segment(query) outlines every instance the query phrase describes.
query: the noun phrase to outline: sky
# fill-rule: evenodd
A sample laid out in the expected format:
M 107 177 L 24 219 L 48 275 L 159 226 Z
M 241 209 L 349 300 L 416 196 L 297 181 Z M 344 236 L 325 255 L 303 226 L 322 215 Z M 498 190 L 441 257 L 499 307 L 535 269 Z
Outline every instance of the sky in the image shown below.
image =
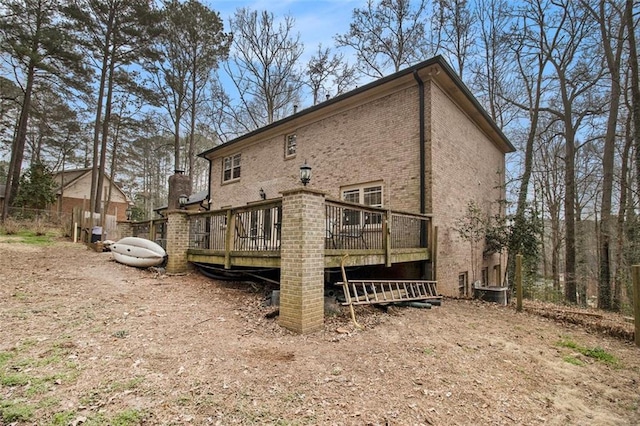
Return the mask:
M 205 1 L 210 7 L 219 12 L 227 31 L 229 19 L 237 8 L 245 7 L 251 10 L 261 11 L 266 10 L 274 14 L 276 20 L 288 15 L 295 19 L 295 30 L 299 32 L 305 47 L 305 53 L 302 58 L 304 63 L 313 53 L 320 42 L 325 47 L 334 47 L 334 35 L 348 32 L 352 16 L 353 9 L 362 7 L 366 5 L 366 0 L 256 0 L 252 1 L 230 0 Z

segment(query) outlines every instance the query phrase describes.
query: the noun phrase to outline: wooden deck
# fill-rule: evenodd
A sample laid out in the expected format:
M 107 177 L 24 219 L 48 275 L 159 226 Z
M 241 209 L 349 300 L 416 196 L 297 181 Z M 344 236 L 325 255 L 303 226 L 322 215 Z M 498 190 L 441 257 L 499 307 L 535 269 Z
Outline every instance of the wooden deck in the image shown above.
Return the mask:
M 398 263 L 432 260 L 432 229 L 430 216 L 375 208 L 334 200 L 327 199 L 325 203 L 326 227 L 324 260 L 326 268 L 338 268 L 345 254 L 349 255 L 348 266 L 390 265 Z M 189 246 L 186 257 L 189 262 L 217 265 L 230 269 L 237 267 L 251 267 L 280 268 L 280 252 L 282 201 L 278 199 L 257 202 L 243 207 L 204 212 L 189 213 Z M 144 223 L 137 225 L 144 231 L 149 231 L 149 239 L 162 241 L 166 220 L 152 221 L 145 228 Z
M 325 242 L 325 268 L 339 267 L 344 254 L 349 254 L 349 265 L 391 265 L 397 263 L 432 260 L 429 239 L 432 235 L 430 216 L 380 209 L 334 200 L 327 200 L 325 210 L 327 224 Z M 280 200 L 269 200 L 238 208 L 190 214 L 190 244 L 187 257 L 190 262 L 221 265 L 228 269 L 236 267 L 257 267 L 280 268 L 280 223 L 282 215 L 282 205 Z

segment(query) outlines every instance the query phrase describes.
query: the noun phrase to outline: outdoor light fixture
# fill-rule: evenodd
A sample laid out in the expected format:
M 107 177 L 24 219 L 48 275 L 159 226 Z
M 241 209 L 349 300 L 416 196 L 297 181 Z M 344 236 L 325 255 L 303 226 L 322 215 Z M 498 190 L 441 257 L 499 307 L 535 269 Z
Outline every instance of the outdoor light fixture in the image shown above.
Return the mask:
M 312 170 L 311 166 L 309 166 L 305 159 L 305 163 L 301 166 L 300 167 L 300 180 L 305 187 L 310 181 L 311 179 L 311 174 Z
M 263 200 L 267 199 L 266 198 L 266 194 L 263 188 L 260 188 L 259 193 L 260 198 Z
M 186 205 L 188 201 L 188 196 L 184 194 L 181 194 L 178 199 L 180 209 L 186 209 Z

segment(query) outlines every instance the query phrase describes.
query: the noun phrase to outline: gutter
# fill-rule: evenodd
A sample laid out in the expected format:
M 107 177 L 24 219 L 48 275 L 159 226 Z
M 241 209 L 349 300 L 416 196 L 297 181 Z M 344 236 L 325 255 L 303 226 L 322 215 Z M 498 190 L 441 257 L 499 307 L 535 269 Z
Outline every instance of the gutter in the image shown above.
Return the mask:
M 426 198 L 425 194 L 426 186 L 426 180 L 425 176 L 426 172 L 426 156 L 424 140 L 425 140 L 425 107 L 424 84 L 418 73 L 418 69 L 413 71 L 413 76 L 418 84 L 419 94 L 419 141 L 420 163 L 420 214 L 426 214 Z M 421 225 L 420 240 L 422 247 L 426 246 L 427 237 L 426 232 L 426 227 Z
M 361 94 L 372 88 L 383 85 L 396 79 L 412 74 L 416 80 L 420 84 L 420 79 L 416 72 L 434 65 L 438 65 L 455 86 L 480 114 L 500 139 L 504 142 L 507 149 L 506 152 L 514 152 L 515 148 L 481 105 L 451 67 L 441 55 L 438 55 L 425 61 L 357 88 L 353 90 L 320 103 L 314 106 L 300 110 L 296 113 L 265 126 L 240 136 L 232 140 L 213 147 L 196 155 L 200 157 L 205 157 L 212 153 L 245 140 L 256 136 L 267 130 L 272 129 L 322 109 L 327 108 L 344 100 Z
M 206 210 L 207 211 L 209 211 L 211 206 L 211 184 L 212 166 L 213 168 L 212 160 L 206 157 L 202 157 L 204 158 L 209 162 L 208 175 L 207 191 L 207 195 L 205 199 L 201 201 L 200 206 Z M 206 205 L 202 205 L 204 204 L 206 200 Z

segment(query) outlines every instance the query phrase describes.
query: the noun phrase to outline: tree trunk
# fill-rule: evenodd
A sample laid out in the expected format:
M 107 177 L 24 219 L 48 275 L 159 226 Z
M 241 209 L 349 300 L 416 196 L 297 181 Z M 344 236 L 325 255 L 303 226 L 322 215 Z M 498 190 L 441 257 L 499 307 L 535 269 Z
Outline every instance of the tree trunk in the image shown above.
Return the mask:
M 605 1 L 601 0 L 599 6 L 599 12 L 591 11 L 598 20 L 607 64 L 610 75 L 610 105 L 604 144 L 604 149 L 602 162 L 603 166 L 603 180 L 601 208 L 600 237 L 599 251 L 600 255 L 600 275 L 598 293 L 598 307 L 607 310 L 611 310 L 611 270 L 610 249 L 613 227 L 611 215 L 614 172 L 614 163 L 617 123 L 621 92 L 620 81 L 620 65 L 623 48 L 624 22 L 620 22 L 620 27 L 615 41 L 617 45 L 614 51 L 611 45 L 612 39 L 607 27 L 607 12 L 605 8 Z M 632 11 L 625 11 L 626 14 Z
M 182 109 L 180 106 L 176 106 L 176 110 L 175 115 L 176 116 L 174 124 L 174 171 L 182 170 L 180 160 L 180 124 L 182 117 Z
M 90 200 L 91 222 L 93 225 L 93 212 L 95 212 L 101 196 L 98 192 L 99 171 L 100 141 L 100 134 L 104 94 L 109 64 L 110 52 L 110 47 L 115 16 L 115 7 L 111 7 L 109 11 L 109 18 L 105 38 L 105 42 L 103 54 L 99 88 L 98 92 L 97 105 L 94 127 L 93 142 L 91 187 Z
M 638 56 L 635 35 L 635 28 L 633 14 L 628 12 L 633 10 L 633 0 L 626 0 L 626 8 L 627 38 L 629 45 L 629 66 L 631 73 L 632 112 L 633 119 L 635 156 L 636 174 L 636 193 L 640 194 L 640 79 L 638 65 Z
M 12 153 L 7 178 L 2 216 L 3 222 L 6 218 L 10 207 L 13 203 L 17 195 L 24 156 L 27 128 L 31 105 L 31 99 L 34 85 L 35 75 L 35 63 L 31 59 L 27 72 L 27 81 L 25 89 L 24 97 L 17 130 L 15 138 L 12 145 Z
M 565 300 L 570 303 L 577 304 L 576 267 L 575 206 L 576 189 L 575 178 L 575 145 L 572 125 L 571 120 L 571 107 L 567 106 L 569 110 L 565 109 L 565 133 L 566 137 L 565 156 L 565 198 L 564 202 L 565 218 L 565 249 L 566 253 L 565 258 Z
M 111 54 L 111 60 L 109 65 L 107 93 L 105 105 L 105 115 L 102 124 L 102 134 L 100 150 L 100 160 L 98 172 L 98 179 L 96 189 L 96 202 L 94 212 L 101 214 L 101 222 L 104 215 L 102 200 L 103 200 L 103 192 L 106 164 L 107 145 L 109 133 L 109 129 L 111 118 L 113 91 L 115 77 L 116 47 L 114 43 Z
M 628 196 L 628 189 L 629 158 L 631 148 L 633 141 L 631 127 L 631 118 L 629 114 L 626 124 L 626 138 L 621 160 L 620 183 L 621 192 L 616 225 L 617 240 L 615 262 L 616 268 L 612 297 L 611 309 L 615 311 L 620 311 L 621 307 L 622 286 L 624 281 L 623 254 L 625 249 L 624 244 L 624 229 Z

